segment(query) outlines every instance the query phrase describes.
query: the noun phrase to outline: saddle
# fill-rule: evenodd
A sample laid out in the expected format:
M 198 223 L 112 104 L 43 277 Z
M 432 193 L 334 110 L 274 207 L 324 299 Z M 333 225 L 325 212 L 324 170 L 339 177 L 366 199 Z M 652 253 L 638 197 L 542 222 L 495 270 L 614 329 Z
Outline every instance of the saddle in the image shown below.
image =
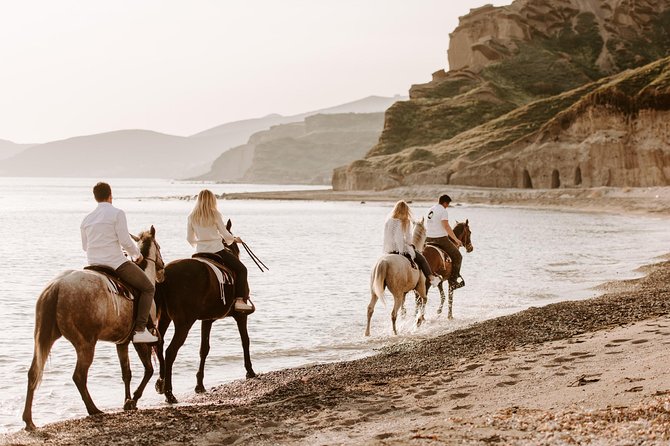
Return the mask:
M 412 269 L 418 269 L 418 268 L 415 261 L 414 261 L 409 253 L 400 254 L 398 251 L 393 251 L 389 253 L 392 254 L 401 255 L 408 259 L 410 263 Z
M 451 263 L 452 260 L 448 253 L 442 248 L 438 245 L 433 243 L 428 242 L 427 244 L 426 242 L 426 247 L 430 246 L 436 249 L 443 259 L 444 263 Z
M 97 272 L 105 276 L 109 281 L 113 288 L 110 291 L 131 301 L 135 301 L 135 296 L 139 296 L 139 291 L 128 284 L 123 282 L 113 268 L 102 265 L 90 265 L 83 268 L 89 270 Z
M 224 274 L 226 276 L 230 279 L 230 283 L 234 283 L 235 276 L 234 271 L 224 264 L 224 260 L 221 256 L 215 253 L 199 252 L 201 253 L 194 253 L 191 258 L 203 258 L 208 260 L 215 264 Z

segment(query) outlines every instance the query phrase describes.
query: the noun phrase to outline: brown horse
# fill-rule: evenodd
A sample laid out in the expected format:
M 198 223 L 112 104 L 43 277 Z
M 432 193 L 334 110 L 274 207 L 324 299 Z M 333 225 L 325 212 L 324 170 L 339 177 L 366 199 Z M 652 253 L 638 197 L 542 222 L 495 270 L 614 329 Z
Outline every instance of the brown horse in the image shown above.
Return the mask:
M 394 298 L 394 305 L 391 315 L 393 331 L 397 336 L 396 321 L 398 310 L 403 306 L 406 294 L 410 291 L 414 290 L 416 294 L 417 310 L 417 326 L 424 322 L 424 312 L 426 301 L 426 279 L 423 273 L 418 269 L 414 269 L 406 257 L 396 254 L 384 254 L 377 262 L 372 272 L 371 279 L 371 299 L 367 309 L 367 323 L 365 335 L 370 336 L 370 324 L 376 302 L 379 298 L 384 299 L 384 287 L 388 288 Z M 413 243 L 417 251 L 422 251 L 425 242 L 426 234 L 424 220 L 422 219 L 414 224 Z
M 23 418 L 27 430 L 35 430 L 32 418 L 32 404 L 34 393 L 42 377 L 44 366 L 54 342 L 63 335 L 76 349 L 77 359 L 73 379 L 90 415 L 101 413 L 92 400 L 87 388 L 87 375 L 94 356 L 95 347 L 98 340 L 116 343 L 125 389 L 125 410 L 136 410 L 136 405 L 153 373 L 151 362 L 151 346 L 146 344 L 133 344 L 144 366 L 144 374 L 141 382 L 131 399 L 130 390 L 131 371 L 128 353 L 128 346 L 134 323 L 133 302 L 110 291 L 107 280 L 102 274 L 88 270 L 70 270 L 62 273 L 49 283 L 37 300 L 34 339 L 34 354 L 28 374 L 27 392 Z M 152 281 L 162 281 L 163 263 L 159 246 L 155 239 L 155 230 L 153 226 L 135 239 L 145 260 L 140 265 Z
M 172 391 L 172 368 L 179 349 L 184 343 L 193 324 L 198 320 L 202 320 L 201 329 L 200 364 L 196 375 L 197 383 L 195 390 L 198 394 L 206 391 L 203 383 L 205 361 L 210 349 L 209 340 L 212 324 L 216 320 L 229 316 L 236 321 L 242 344 L 246 377 L 251 378 L 256 376 L 251 364 L 249 348 L 249 338 L 247 328 L 247 314 L 241 314 L 231 309 L 234 303 L 234 290 L 232 284 L 226 284 L 224 288 L 226 303 L 222 301 L 219 282 L 215 274 L 207 264 L 192 258 L 174 260 L 165 266 L 165 281 L 157 286 L 156 299 L 157 306 L 158 328 L 162 338 L 172 321 L 176 330 L 163 358 L 163 343 L 159 342 L 158 355 L 160 366 L 160 377 L 155 385 L 158 393 L 164 393 L 168 403 L 177 403 Z M 239 249 L 235 243 L 229 247 L 239 257 Z M 229 220 L 227 226 L 229 230 L 231 225 Z
M 445 300 L 445 295 L 443 287 L 443 282 L 449 278 L 451 274 L 452 269 L 451 261 L 448 256 L 435 247 L 429 244 L 424 248 L 423 253 L 433 272 L 441 278 L 441 282 L 437 285 L 441 299 L 439 307 L 437 311 L 438 315 L 442 313 Z M 454 233 L 466 249 L 469 254 L 474 249 L 471 240 L 471 232 L 468 219 L 463 223 L 458 223 L 454 228 Z M 448 284 L 448 319 L 453 319 L 452 311 L 453 295 L 454 290 Z M 428 291 L 431 284 L 427 282 L 426 286 Z

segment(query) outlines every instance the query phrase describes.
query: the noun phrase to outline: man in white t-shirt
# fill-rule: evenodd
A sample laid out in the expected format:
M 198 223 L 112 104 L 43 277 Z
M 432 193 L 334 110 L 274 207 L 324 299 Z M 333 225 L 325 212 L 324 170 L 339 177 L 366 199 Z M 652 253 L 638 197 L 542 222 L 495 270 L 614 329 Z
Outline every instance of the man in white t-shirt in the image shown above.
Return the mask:
M 448 213 L 447 209 L 452 199 L 446 194 L 439 197 L 438 204 L 431 207 L 426 216 L 426 243 L 430 243 L 438 246 L 448 253 L 452 261 L 452 269 L 451 276 L 448 280 L 452 289 L 460 288 L 466 284 L 460 275 L 460 271 L 462 260 L 462 256 L 459 249 L 462 245 L 454 233 L 448 221 Z

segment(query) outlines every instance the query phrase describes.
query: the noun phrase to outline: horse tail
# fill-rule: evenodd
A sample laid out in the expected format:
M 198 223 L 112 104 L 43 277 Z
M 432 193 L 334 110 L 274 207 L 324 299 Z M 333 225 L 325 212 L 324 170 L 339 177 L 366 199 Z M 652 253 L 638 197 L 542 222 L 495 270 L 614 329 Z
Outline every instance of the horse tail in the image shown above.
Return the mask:
M 57 307 L 59 292 L 59 281 L 55 280 L 49 283 L 39 297 L 36 304 L 34 339 L 34 352 L 33 363 L 29 372 L 30 377 L 32 384 L 36 387 L 42 379 L 43 368 L 53 344 L 62 334 L 57 324 Z
M 388 267 L 388 262 L 382 258 L 380 261 L 378 261 L 374 268 L 371 283 L 371 287 L 372 291 L 385 305 L 386 303 L 384 295 L 385 281 L 387 273 Z

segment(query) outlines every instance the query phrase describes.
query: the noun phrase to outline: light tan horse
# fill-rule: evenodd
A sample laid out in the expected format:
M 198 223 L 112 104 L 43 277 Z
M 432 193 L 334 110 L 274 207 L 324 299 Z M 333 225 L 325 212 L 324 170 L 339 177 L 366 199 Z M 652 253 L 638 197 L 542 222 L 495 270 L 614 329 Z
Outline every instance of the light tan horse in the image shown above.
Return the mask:
M 42 377 L 45 363 L 55 341 L 62 336 L 73 344 L 77 357 L 73 379 L 90 415 L 101 413 L 92 400 L 87 388 L 87 375 L 94 356 L 95 346 L 98 340 L 116 343 L 125 389 L 125 410 L 136 410 L 136 404 L 153 373 L 151 361 L 151 346 L 146 344 L 134 345 L 144 366 L 143 379 L 131 399 L 130 390 L 131 371 L 128 353 L 128 345 L 134 322 L 132 302 L 111 292 L 106 279 L 101 274 L 88 270 L 70 270 L 62 273 L 49 283 L 37 300 L 34 339 L 35 343 L 32 363 L 28 373 L 28 384 L 23 418 L 27 430 L 35 430 L 32 418 L 32 404 L 34 393 Z M 134 237 L 145 260 L 140 264 L 151 281 L 162 281 L 164 266 L 159 247 L 155 240 L 155 230 L 153 225 L 150 230 L 142 233 L 138 238 Z
M 370 324 L 375 305 L 378 299 L 384 300 L 384 288 L 388 288 L 394 298 L 394 305 L 391 316 L 393 331 L 397 336 L 396 321 L 398 311 L 403 305 L 406 293 L 413 290 L 418 294 L 417 305 L 417 327 L 423 322 L 426 302 L 426 279 L 421 270 L 412 268 L 408 259 L 398 254 L 384 254 L 377 262 L 372 272 L 371 279 L 371 299 L 367 309 L 367 324 L 365 335 L 370 336 Z M 413 241 L 416 251 L 421 252 L 424 247 L 426 236 L 425 226 L 423 218 L 414 224 Z

